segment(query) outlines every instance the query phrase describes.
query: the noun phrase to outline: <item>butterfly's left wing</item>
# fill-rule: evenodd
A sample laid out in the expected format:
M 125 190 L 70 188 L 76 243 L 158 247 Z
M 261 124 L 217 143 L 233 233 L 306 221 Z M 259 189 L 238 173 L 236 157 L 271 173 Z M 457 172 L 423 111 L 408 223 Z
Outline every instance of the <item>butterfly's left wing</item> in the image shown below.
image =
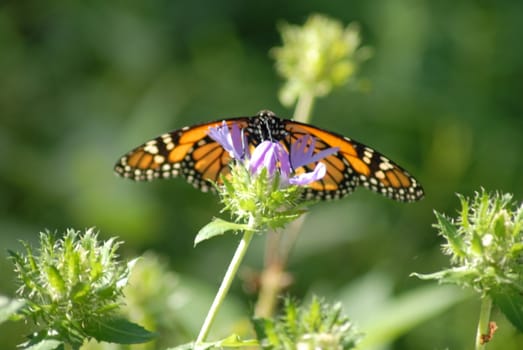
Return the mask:
M 422 199 L 424 192 L 418 181 L 405 170 L 395 163 L 372 148 L 336 133 L 331 132 L 306 124 L 287 120 L 285 127 L 291 139 L 286 142 L 293 142 L 298 138 L 307 134 L 316 138 L 316 151 L 331 147 L 338 147 L 339 151 L 321 160 L 327 167 L 327 173 L 324 178 L 309 185 L 306 194 L 309 198 L 330 199 L 341 198 L 349 194 L 359 185 L 395 200 L 408 202 Z M 309 165 L 306 170 L 311 171 L 313 165 Z
M 225 151 L 221 145 L 208 136 L 209 128 L 223 125 L 221 120 L 206 123 L 180 129 L 159 136 L 134 149 L 119 159 L 115 166 L 116 173 L 123 177 L 139 181 L 182 176 L 195 187 L 205 192 L 213 188 L 208 181 L 219 182 L 220 176 L 229 173 L 230 154 Z M 225 120 L 230 127 L 234 122 L 241 128 L 245 128 L 248 122 L 248 118 L 241 117 Z

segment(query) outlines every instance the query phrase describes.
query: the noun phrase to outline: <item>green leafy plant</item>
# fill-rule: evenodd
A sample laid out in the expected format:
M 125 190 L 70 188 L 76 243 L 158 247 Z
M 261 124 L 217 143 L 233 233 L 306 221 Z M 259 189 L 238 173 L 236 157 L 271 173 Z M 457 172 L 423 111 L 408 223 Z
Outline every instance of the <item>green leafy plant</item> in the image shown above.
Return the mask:
M 212 343 L 205 342 L 208 333 L 219 307 L 226 295 L 254 234 L 284 227 L 304 214 L 309 203 L 302 199 L 302 187 L 323 177 L 325 171 L 321 159 L 334 152 L 337 148 L 329 148 L 312 155 L 315 140 L 304 136 L 285 149 L 277 142 L 266 141 L 257 146 L 250 154 L 242 131 L 234 124 L 230 127 L 225 125 L 221 128 L 215 128 L 209 132 L 209 136 L 222 145 L 232 157 L 231 176 L 221 179 L 222 185 L 215 185 L 226 210 L 234 220 L 214 219 L 199 232 L 194 244 L 228 231 L 242 232 L 243 236 L 225 274 L 221 285 L 195 342 L 195 347 L 202 348 L 209 346 L 225 346 L 221 341 Z M 271 52 L 276 59 L 276 69 L 287 80 L 280 93 L 280 99 L 285 106 L 297 103 L 294 118 L 305 122 L 311 113 L 314 98 L 327 95 L 334 87 L 343 85 L 353 76 L 360 62 L 369 57 L 369 50 L 360 46 L 358 26 L 351 25 L 346 28 L 339 22 L 323 15 L 312 15 L 302 27 L 285 24 L 280 27 L 284 46 L 275 48 Z M 262 286 L 260 300 L 266 300 L 271 310 L 279 293 L 279 287 L 267 292 L 266 286 Z M 312 163 L 317 163 L 315 170 L 305 174 L 295 174 L 293 170 Z M 234 335 L 235 343 L 228 342 L 229 346 L 249 346 Z
M 437 222 L 435 226 L 446 241 L 443 247 L 443 252 L 450 257 L 452 267 L 430 274 L 413 274 L 421 279 L 435 279 L 442 283 L 449 283 L 473 289 L 481 295 L 482 303 L 476 339 L 476 349 L 482 349 L 492 336 L 496 326 L 489 322 L 492 303 L 496 304 L 518 330 L 523 330 L 523 249 L 523 204 L 516 205 L 511 194 L 494 193 L 489 194 L 483 190 L 470 199 L 460 195 L 461 209 L 457 218 L 450 218 L 435 211 Z
M 361 46 L 361 40 L 359 27 L 355 22 L 345 26 L 342 22 L 321 14 L 312 14 L 303 25 L 283 23 L 278 27 L 282 40 L 282 45 L 271 49 L 270 54 L 275 60 L 275 66 L 277 71 L 285 80 L 279 94 L 280 102 L 287 107 L 295 104 L 293 119 L 305 123 L 310 121 L 314 104 L 316 98 L 328 95 L 333 89 L 342 87 L 350 81 L 357 81 L 356 74 L 361 64 L 372 56 L 372 49 L 367 46 Z M 288 228 L 284 231 L 285 241 L 280 234 L 268 235 L 268 247 L 274 247 L 275 254 L 269 254 L 262 276 L 262 283 L 255 311 L 257 316 L 269 316 L 273 314 L 282 289 L 286 284 L 282 279 L 286 274 L 284 270 L 288 256 L 299 235 L 304 217 L 296 221 Z
M 116 251 L 121 243 L 113 239 L 101 243 L 93 229 L 89 229 L 84 234 L 69 228 L 60 239 L 54 234 L 46 232 L 40 234 L 40 247 L 36 253 L 28 243 L 21 242 L 25 249 L 25 253 L 9 252 L 15 268 L 19 285 L 18 294 L 22 301 L 19 308 L 11 315 L 11 319 L 25 319 L 33 321 L 40 330 L 34 333 L 23 347 L 43 346 L 47 349 L 62 348 L 66 344 L 77 350 L 86 340 L 92 338 L 98 340 L 126 344 L 139 343 L 149 341 L 154 335 L 137 325 L 119 317 L 117 311 L 122 303 L 123 291 L 135 260 L 125 264 L 119 260 Z
M 90 229 L 84 235 L 70 229 L 59 239 L 48 233 L 41 234 L 40 253 L 36 256 L 29 245 L 25 244 L 26 254 L 11 253 L 20 281 L 19 295 L 25 303 L 17 309 L 17 316 L 31 319 L 41 328 L 25 346 L 42 346 L 43 342 L 50 349 L 62 347 L 67 344 L 76 350 L 88 339 L 130 344 L 147 341 L 153 336 L 141 327 L 117 317 L 116 311 L 121 304 L 122 290 L 126 283 L 134 261 L 124 266 L 117 259 L 116 250 L 120 243 L 112 239 L 101 245 L 97 240 L 97 235 Z M 309 203 L 303 197 L 303 187 L 324 177 L 327 169 L 321 160 L 338 149 L 326 147 L 314 154 L 316 139 L 306 134 L 284 147 L 281 143 L 269 139 L 252 148 L 247 146 L 245 131 L 234 124 L 210 129 L 208 136 L 218 142 L 232 157 L 230 175 L 222 178 L 215 186 L 226 211 L 230 213 L 231 221 L 215 218 L 199 232 L 195 239 L 195 244 L 227 232 L 241 233 L 242 237 L 195 342 L 180 346 L 179 349 L 252 346 L 258 344 L 257 339 L 243 340 L 235 334 L 218 341 L 206 342 L 207 336 L 217 313 L 231 285 L 254 234 L 265 232 L 270 229 L 281 229 L 304 214 Z M 327 95 L 334 87 L 343 85 L 354 73 L 360 60 L 365 56 L 359 46 L 360 42 L 358 30 L 354 25 L 344 28 L 340 22 L 314 14 L 303 27 L 282 25 L 283 47 L 274 49 L 278 70 L 288 80 L 280 95 L 286 104 L 298 101 L 297 114 L 302 120 L 310 113 L 314 97 Z M 310 308 L 311 325 L 306 326 L 307 320 L 303 319 L 305 329 L 318 325 L 311 332 L 328 330 L 323 325 L 330 316 L 335 336 L 332 340 L 347 345 L 339 336 L 347 325 L 339 317 L 339 305 L 330 310 L 315 299 Z M 320 332 L 317 337 L 310 333 L 310 340 L 305 333 L 300 343 L 319 344 L 326 340 Z M 288 309 L 298 309 L 289 302 Z
M 332 350 L 346 350 L 355 348 L 361 336 L 347 317 L 342 314 L 341 304 L 330 305 L 314 296 L 309 305 L 301 305 L 289 298 L 285 299 L 281 316 L 274 318 L 259 318 L 254 320 L 255 328 L 262 349 L 292 350 L 296 349 L 311 350 L 315 349 Z
M 225 210 L 230 212 L 233 222 L 220 219 L 213 220 L 200 231 L 195 240 L 196 244 L 204 240 L 231 230 L 243 232 L 242 238 L 228 268 L 195 343 L 197 347 L 202 347 L 219 308 L 225 298 L 254 234 L 263 232 L 269 228 L 283 227 L 304 213 L 304 201 L 301 195 L 301 187 L 320 179 L 326 174 L 326 168 L 321 159 L 337 151 L 337 148 L 327 148 L 313 155 L 314 139 L 306 135 L 292 143 L 288 151 L 280 143 L 268 140 L 261 143 L 251 153 L 245 141 L 244 131 L 234 124 L 230 127 L 225 123 L 221 126 L 210 129 L 208 135 L 222 146 L 233 158 L 230 178 L 222 177 L 223 185 L 215 185 Z M 293 170 L 316 162 L 315 170 L 297 174 Z

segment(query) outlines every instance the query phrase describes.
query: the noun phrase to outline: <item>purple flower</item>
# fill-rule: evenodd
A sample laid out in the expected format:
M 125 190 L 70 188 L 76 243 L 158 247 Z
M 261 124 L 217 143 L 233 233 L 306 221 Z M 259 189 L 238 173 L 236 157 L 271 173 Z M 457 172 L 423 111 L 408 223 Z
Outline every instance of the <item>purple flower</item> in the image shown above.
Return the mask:
M 218 127 L 213 127 L 209 128 L 208 136 L 217 142 L 227 151 L 228 151 L 231 157 L 238 160 L 243 160 L 249 157 L 248 151 L 249 152 L 247 139 L 245 135 L 236 123 L 232 123 L 230 130 L 225 121 L 223 121 L 222 125 Z
M 326 175 L 326 167 L 322 162 L 318 162 L 315 168 L 312 172 L 304 173 L 296 175 L 288 180 L 289 183 L 293 185 L 304 186 L 321 179 Z
M 266 168 L 269 176 L 273 176 L 276 170 L 279 169 L 281 174 L 288 177 L 291 172 L 291 166 L 289 160 L 289 155 L 280 143 L 269 141 L 264 141 L 256 147 L 249 162 L 249 169 L 252 174 L 259 174 L 262 168 Z
M 324 158 L 334 153 L 338 152 L 339 147 L 335 147 L 327 148 L 315 154 L 314 153 L 316 141 L 312 136 L 308 135 L 304 135 L 298 139 L 291 145 L 290 158 L 291 165 L 293 169 L 297 169 L 308 164 L 314 163 L 319 161 Z
M 234 122 L 230 128 L 224 121 L 221 127 L 210 128 L 209 132 L 209 136 L 222 145 L 225 150 L 234 158 L 243 162 L 248 168 L 251 174 L 258 175 L 263 168 L 267 169 L 267 173 L 271 178 L 278 171 L 280 178 L 280 185 L 285 187 L 290 184 L 294 185 L 305 186 L 321 179 L 326 175 L 326 166 L 320 160 L 338 151 L 339 147 L 331 148 L 327 148 L 314 154 L 316 141 L 311 135 L 304 135 L 291 144 L 290 154 L 279 142 L 265 141 L 261 142 L 255 149 L 251 155 L 249 155 L 248 143 L 245 135 Z M 313 171 L 295 175 L 294 171 L 299 168 L 313 163 L 317 163 Z

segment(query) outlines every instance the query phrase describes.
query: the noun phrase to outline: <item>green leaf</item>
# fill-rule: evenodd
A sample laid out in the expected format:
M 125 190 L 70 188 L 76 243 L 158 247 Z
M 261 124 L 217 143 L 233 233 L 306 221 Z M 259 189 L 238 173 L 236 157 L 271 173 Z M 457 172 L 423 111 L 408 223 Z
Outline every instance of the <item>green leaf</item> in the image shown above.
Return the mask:
M 498 292 L 489 292 L 490 296 L 492 297 L 494 302 L 499 308 L 507 318 L 519 331 L 523 331 L 523 296 L 516 292 Z
M 236 334 L 231 334 L 231 335 L 215 343 L 215 346 L 222 347 L 231 347 L 235 348 L 240 347 L 245 347 L 249 346 L 250 347 L 259 345 L 257 340 L 255 339 L 243 340 Z
M 48 340 L 43 340 L 35 344 L 30 346 L 31 347 L 24 348 L 24 350 L 53 350 L 58 349 L 63 346 L 63 342 L 57 340 L 51 339 L 46 339 Z
M 191 350 L 195 349 L 194 342 L 190 342 L 190 343 L 183 344 L 175 347 L 173 348 L 169 348 L 166 350 Z M 209 348 L 210 346 L 206 347 L 198 347 L 198 350 L 204 350 Z
M 11 316 L 15 315 L 17 311 L 21 309 L 25 304 L 25 301 L 21 300 L 14 300 L 6 298 L 7 297 L 0 296 L 0 323 L 2 323 L 6 321 L 11 318 Z
M 281 345 L 280 338 L 279 340 L 276 328 L 275 319 L 269 318 L 255 318 L 251 320 L 255 331 L 257 339 L 261 340 L 265 340 L 269 344 L 276 347 Z M 289 330 L 290 333 L 294 330 Z M 298 327 L 297 323 L 295 326 Z
M 408 276 L 412 277 L 416 277 L 423 280 L 440 280 L 444 278 L 447 274 L 449 270 L 443 270 L 437 272 L 428 274 L 412 273 Z
M 115 319 L 110 319 L 103 322 L 98 322 L 95 324 L 88 325 L 85 330 L 85 333 L 99 341 L 109 342 L 123 344 L 135 344 L 148 342 L 158 335 L 148 331 L 142 327 L 125 319 L 119 318 L 113 318 Z
M 50 284 L 50 286 L 58 292 L 58 293 L 63 294 L 66 290 L 65 286 L 65 282 L 60 273 L 58 269 L 54 266 L 50 265 L 51 266 L 47 266 L 46 271 L 48 276 L 48 280 Z
M 183 344 L 173 348 L 169 348 L 168 350 L 203 350 L 226 347 L 227 348 L 253 347 L 260 345 L 256 339 L 243 340 L 236 334 L 232 334 L 226 338 L 213 342 L 207 342 L 199 344 L 195 346 L 194 342 Z
M 512 245 L 510 249 L 510 252 L 512 256 L 518 256 L 519 253 L 520 255 L 523 250 L 523 243 L 519 242 L 517 242 Z
M 444 215 L 434 211 L 434 213 L 437 219 L 438 223 L 437 227 L 441 230 L 441 234 L 448 240 L 448 243 L 454 254 L 459 257 L 463 257 L 466 256 L 466 252 L 465 244 L 463 241 L 456 228 Z
M 194 244 L 195 246 L 201 242 L 208 239 L 218 235 L 221 235 L 228 231 L 242 231 L 251 230 L 250 226 L 243 224 L 239 224 L 223 220 L 224 219 L 214 218 L 211 222 L 202 228 L 198 233 L 195 239 Z
M 506 217 L 508 216 L 506 210 L 501 210 L 496 216 L 494 220 L 493 227 L 494 234 L 498 237 L 502 239 L 503 239 L 507 236 L 508 232 L 506 222 L 507 220 L 511 220 L 510 219 Z
M 81 282 L 77 282 L 73 287 L 70 293 L 71 295 L 71 299 L 77 302 L 79 301 L 89 293 L 91 289 L 91 287 L 89 284 Z
M 476 274 L 474 270 L 459 267 L 457 268 L 452 268 L 443 270 L 433 273 L 429 274 L 425 274 L 411 273 L 410 277 L 413 276 L 419 278 L 423 280 L 437 280 L 441 283 L 455 284 L 461 286 L 465 285 L 469 285 L 472 281 Z
M 484 254 L 484 250 L 485 250 L 483 246 L 482 239 L 478 233 L 478 232 L 475 231 L 471 233 L 470 249 L 471 253 L 472 253 L 478 256 L 483 256 Z
M 460 201 L 462 208 L 460 215 L 461 221 L 461 226 L 462 226 L 464 230 L 468 230 L 470 226 L 470 224 L 468 220 L 469 210 L 469 203 L 467 199 L 463 195 L 459 194 L 457 194 L 458 197 Z

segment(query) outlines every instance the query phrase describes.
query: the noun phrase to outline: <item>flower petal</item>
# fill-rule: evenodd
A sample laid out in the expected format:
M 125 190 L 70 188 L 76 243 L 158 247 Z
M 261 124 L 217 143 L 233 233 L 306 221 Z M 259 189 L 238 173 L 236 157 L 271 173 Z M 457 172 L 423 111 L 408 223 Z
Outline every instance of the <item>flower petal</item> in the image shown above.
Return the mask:
M 298 139 L 291 145 L 290 160 L 292 168 L 296 169 L 305 165 L 317 162 L 326 157 L 339 151 L 339 147 L 330 147 L 322 150 L 314 154 L 316 142 L 315 138 L 309 135 L 304 135 Z
M 326 166 L 320 162 L 316 166 L 312 172 L 304 173 L 297 175 L 289 179 L 289 183 L 295 185 L 304 186 L 321 179 L 326 175 Z
M 249 169 L 252 174 L 256 174 L 260 172 L 263 167 L 266 167 L 269 173 L 273 172 L 275 167 L 274 161 L 274 157 L 273 144 L 271 141 L 264 141 L 257 146 L 253 152 L 249 164 Z
M 280 172 L 283 178 L 287 178 L 291 175 L 291 170 L 290 157 L 288 153 L 279 142 L 276 144 L 277 152 L 277 157 L 278 163 L 280 170 Z
M 256 174 L 260 172 L 262 168 L 266 168 L 269 176 L 273 176 L 276 171 L 278 170 L 282 178 L 288 178 L 291 173 L 291 167 L 289 157 L 289 155 L 284 147 L 279 142 L 263 141 L 255 149 L 250 160 L 250 164 L 249 169 L 252 174 Z
M 233 123 L 231 129 L 230 133 L 231 143 L 233 147 L 235 154 L 235 158 L 240 159 L 244 159 L 248 154 L 248 142 L 246 136 L 236 123 Z
M 231 128 L 223 121 L 222 125 L 217 127 L 213 127 L 209 128 L 208 136 L 220 144 L 231 156 L 231 157 L 239 160 L 243 160 L 244 158 L 248 157 L 248 148 L 246 136 L 236 123 L 232 123 Z

